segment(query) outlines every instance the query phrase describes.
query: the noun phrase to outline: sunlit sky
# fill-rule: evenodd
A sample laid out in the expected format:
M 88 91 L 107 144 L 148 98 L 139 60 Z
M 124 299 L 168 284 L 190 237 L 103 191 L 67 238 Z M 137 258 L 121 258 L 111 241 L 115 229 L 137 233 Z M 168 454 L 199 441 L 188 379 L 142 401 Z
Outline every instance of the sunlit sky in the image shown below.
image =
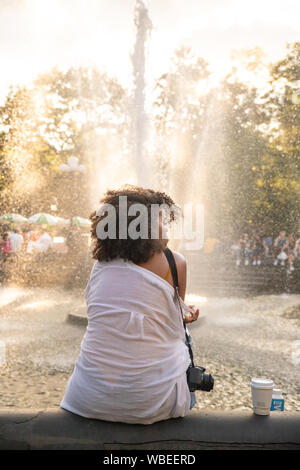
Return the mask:
M 95 65 L 115 76 L 126 86 L 130 85 L 132 71 L 130 57 L 134 42 L 134 32 L 133 15 L 135 0 L 0 0 L 0 41 L 1 53 L 0 100 L 7 92 L 10 83 L 28 83 L 40 73 L 49 70 L 55 65 L 64 69 L 74 65 Z M 174 50 L 182 44 L 192 47 L 193 51 L 207 60 L 216 75 L 225 74 L 230 68 L 230 53 L 232 49 L 249 48 L 257 45 L 263 48 L 270 60 L 277 60 L 285 54 L 286 43 L 300 41 L 300 0 L 145 0 L 154 27 L 149 45 L 147 75 L 149 83 L 168 69 L 169 61 Z

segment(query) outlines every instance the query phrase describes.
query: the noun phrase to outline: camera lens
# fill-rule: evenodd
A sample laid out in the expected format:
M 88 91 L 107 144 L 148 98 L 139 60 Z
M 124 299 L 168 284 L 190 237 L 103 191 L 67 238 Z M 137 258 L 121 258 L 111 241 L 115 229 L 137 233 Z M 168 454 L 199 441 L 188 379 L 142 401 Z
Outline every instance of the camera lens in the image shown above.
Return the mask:
M 214 380 L 211 374 L 204 374 L 205 368 L 198 366 L 195 367 L 190 367 L 187 371 L 187 380 L 190 392 L 191 391 L 200 390 L 210 392 L 213 388 L 214 384 Z
M 201 386 L 201 390 L 205 391 L 209 391 L 208 392 L 212 390 L 214 385 L 214 380 L 211 374 L 203 374 L 203 378 Z

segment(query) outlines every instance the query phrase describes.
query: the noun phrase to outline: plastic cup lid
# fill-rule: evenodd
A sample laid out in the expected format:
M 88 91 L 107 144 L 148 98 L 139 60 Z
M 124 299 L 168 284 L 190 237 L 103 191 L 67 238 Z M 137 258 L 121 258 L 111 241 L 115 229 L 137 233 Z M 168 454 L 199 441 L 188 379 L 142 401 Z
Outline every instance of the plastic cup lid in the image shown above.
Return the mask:
M 251 386 L 255 388 L 268 389 L 273 389 L 273 385 L 274 385 L 272 380 L 264 378 L 253 378 L 251 381 Z

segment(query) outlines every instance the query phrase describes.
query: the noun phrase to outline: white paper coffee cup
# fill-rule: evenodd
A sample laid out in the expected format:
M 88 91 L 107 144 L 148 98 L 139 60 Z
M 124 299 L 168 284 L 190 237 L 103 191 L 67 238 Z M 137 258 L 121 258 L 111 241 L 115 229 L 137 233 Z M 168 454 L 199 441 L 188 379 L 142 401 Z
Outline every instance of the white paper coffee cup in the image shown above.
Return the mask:
M 262 415 L 270 415 L 270 410 L 272 398 L 272 393 L 274 384 L 272 380 L 264 378 L 253 378 L 251 381 L 251 388 L 253 409 L 255 414 Z

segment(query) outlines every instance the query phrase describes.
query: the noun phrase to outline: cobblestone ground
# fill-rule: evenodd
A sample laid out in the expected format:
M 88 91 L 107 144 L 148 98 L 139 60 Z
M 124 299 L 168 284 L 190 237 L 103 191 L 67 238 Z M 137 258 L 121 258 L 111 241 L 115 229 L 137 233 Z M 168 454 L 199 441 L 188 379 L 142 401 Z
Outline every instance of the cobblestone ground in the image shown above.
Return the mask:
M 201 318 L 189 328 L 193 339 L 195 363 L 205 366 L 215 379 L 215 386 L 212 392 L 196 392 L 197 402 L 195 409 L 246 409 L 251 407 L 251 401 L 249 384 L 252 377 L 262 376 L 272 378 L 277 386 L 282 388 L 286 403 L 286 411 L 300 411 L 300 355 L 298 350 L 300 341 L 300 318 L 299 309 L 292 308 L 300 304 L 300 295 L 280 295 L 252 297 L 248 299 L 228 298 L 213 298 L 203 299 L 191 294 L 186 301 L 200 306 Z M 67 381 L 71 373 L 80 350 L 80 345 L 85 329 L 81 326 L 74 325 L 66 322 L 67 312 L 81 305 L 84 309 L 83 291 L 74 292 L 50 289 L 23 289 L 11 287 L 1 287 L 0 295 L 0 408 L 10 407 L 37 408 L 58 406 L 63 396 Z
M 290 411 L 300 411 L 300 295 L 270 295 L 268 296 L 259 296 L 246 299 L 225 298 L 219 299 L 209 299 L 199 304 L 202 318 L 189 329 L 193 339 L 193 347 L 196 358 L 194 362 L 207 368 L 206 372 L 212 374 L 216 380 L 213 392 L 197 392 L 197 409 L 249 409 L 252 405 L 249 385 L 252 377 L 265 377 L 270 378 L 274 381 L 276 388 L 281 388 L 285 399 L 285 410 Z

